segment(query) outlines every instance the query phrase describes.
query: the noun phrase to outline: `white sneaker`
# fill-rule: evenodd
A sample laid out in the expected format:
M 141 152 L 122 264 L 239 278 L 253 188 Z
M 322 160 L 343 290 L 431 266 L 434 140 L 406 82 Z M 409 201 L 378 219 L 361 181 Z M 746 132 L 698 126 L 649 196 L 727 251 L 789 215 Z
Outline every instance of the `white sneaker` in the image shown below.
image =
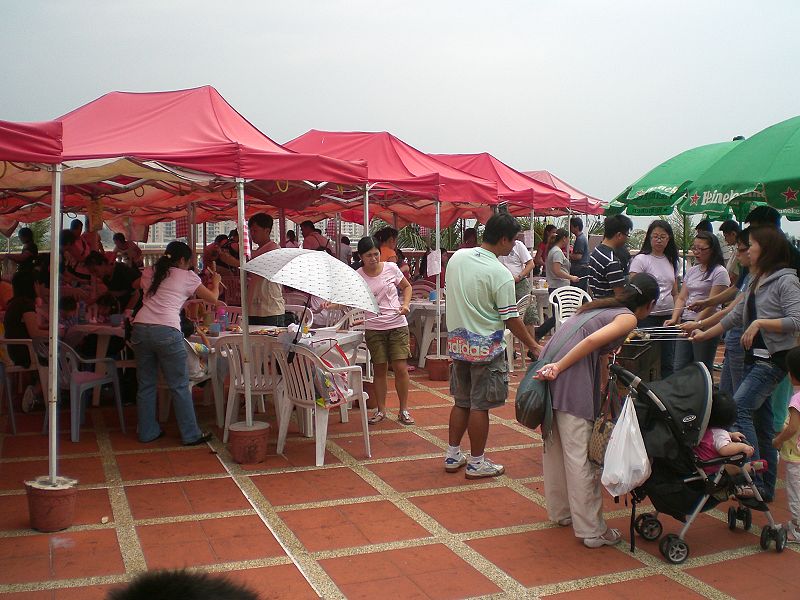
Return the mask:
M 24 393 L 21 404 L 21 408 L 23 413 L 28 413 L 32 410 L 36 403 L 36 397 L 33 385 L 28 385 Z
M 463 453 L 459 453 L 457 457 L 453 458 L 449 457 L 445 457 L 444 466 L 446 472 L 451 473 L 457 472 L 458 470 L 467 464 L 467 457 Z
M 585 546 L 591 548 L 599 548 L 603 546 L 610 546 L 618 544 L 622 539 L 621 533 L 618 529 L 608 528 L 604 534 L 600 536 L 592 538 L 585 538 L 583 541 Z
M 498 476 L 504 474 L 504 469 L 503 465 L 496 464 L 485 457 L 482 462 L 477 464 L 469 463 L 465 471 L 465 477 L 468 479 L 475 479 Z

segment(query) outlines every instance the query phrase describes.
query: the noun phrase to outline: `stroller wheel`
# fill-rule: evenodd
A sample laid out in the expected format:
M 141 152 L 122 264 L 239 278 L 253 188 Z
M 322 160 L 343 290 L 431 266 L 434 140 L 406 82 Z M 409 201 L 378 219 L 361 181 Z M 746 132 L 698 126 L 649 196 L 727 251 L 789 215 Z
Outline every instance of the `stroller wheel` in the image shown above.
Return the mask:
M 776 550 L 778 553 L 782 552 L 786 545 L 787 541 L 787 530 L 782 527 L 778 527 L 775 533 L 775 538 Z
M 749 531 L 752 526 L 752 511 L 747 507 L 739 509 L 739 516 L 743 523 L 743 527 L 745 531 Z
M 729 507 L 727 517 L 728 515 L 728 525 L 730 530 L 735 530 L 737 523 L 737 509 L 733 507 Z
M 771 536 L 771 526 L 766 526 L 761 530 L 760 541 L 760 546 L 762 550 L 767 550 L 769 547 Z
M 662 552 L 669 563 L 673 564 L 681 564 L 686 561 L 689 555 L 689 548 L 687 543 L 683 540 L 672 534 L 670 537 L 666 538 L 667 542 L 663 544 L 664 548 Z
M 646 518 L 641 525 L 639 532 L 643 539 L 650 541 L 656 541 L 661 535 L 663 530 L 660 521 L 652 515 L 646 515 Z

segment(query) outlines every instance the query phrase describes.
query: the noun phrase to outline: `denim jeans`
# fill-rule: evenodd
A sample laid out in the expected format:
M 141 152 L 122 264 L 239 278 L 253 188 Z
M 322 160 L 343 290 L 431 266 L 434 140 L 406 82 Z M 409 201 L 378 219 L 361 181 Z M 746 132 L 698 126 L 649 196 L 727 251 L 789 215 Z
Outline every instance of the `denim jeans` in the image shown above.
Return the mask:
M 762 489 L 765 499 L 770 500 L 774 497 L 777 468 L 777 450 L 771 445 L 775 434 L 771 402 L 769 401 L 771 393 L 786 375 L 785 371 L 773 363 L 765 361 L 757 361 L 752 364 L 744 364 L 744 376 L 734 396 L 737 408 L 737 415 L 735 429 L 744 434 L 748 442 L 755 450 L 751 460 L 765 459 L 769 468 L 763 472 L 754 474 L 754 481 Z
M 672 340 L 660 340 L 652 343 L 658 344 L 661 353 L 660 366 L 660 376 L 662 380 L 673 373 L 674 357 L 676 342 Z M 668 315 L 651 315 L 639 321 L 638 327 L 642 328 L 657 327 L 663 326 L 664 321 L 671 317 Z
M 134 324 L 131 341 L 136 356 L 138 389 L 137 398 L 138 426 L 138 439 L 143 442 L 152 441 L 160 435 L 161 428 L 157 420 L 157 389 L 159 368 L 170 391 L 180 433 L 183 443 L 196 441 L 202 434 L 198 425 L 190 392 L 187 364 L 187 352 L 183 335 L 180 331 L 169 326 L 157 325 Z
M 713 367 L 716 353 L 720 340 L 719 336 L 702 342 L 684 341 L 675 341 L 674 360 L 673 370 L 676 372 L 684 368 L 694 362 L 701 362 L 705 364 L 709 371 L 713 373 Z
M 743 374 L 745 352 L 741 345 L 741 336 L 743 332 L 743 328 L 737 327 L 727 331 L 724 342 L 725 350 L 725 357 L 719 385 L 721 391 L 722 391 L 733 397 L 741 382 Z

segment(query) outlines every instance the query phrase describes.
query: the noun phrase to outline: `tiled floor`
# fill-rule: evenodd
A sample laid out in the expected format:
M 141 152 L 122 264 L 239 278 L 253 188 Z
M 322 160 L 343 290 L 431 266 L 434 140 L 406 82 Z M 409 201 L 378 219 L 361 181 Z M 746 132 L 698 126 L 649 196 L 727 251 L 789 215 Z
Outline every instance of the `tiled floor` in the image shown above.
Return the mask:
M 181 448 L 173 425 L 167 425 L 167 437 L 147 446 L 138 443 L 133 433 L 121 434 L 112 409 L 94 409 L 76 445 L 62 435 L 60 471 L 81 481 L 74 527 L 57 534 L 41 534 L 30 530 L 22 481 L 47 472 L 47 441 L 40 433 L 42 414 L 18 415 L 18 436 L 0 432 L 0 596 L 12 599 L 96 599 L 147 569 L 187 567 L 226 575 L 257 590 L 263 598 L 481 598 L 635 599 L 646 598 L 800 598 L 800 548 L 762 552 L 757 540 L 765 516 L 755 513 L 752 532 L 728 530 L 723 506 L 700 517 L 689 533 L 690 559 L 681 567 L 665 564 L 655 545 L 640 541 L 634 555 L 626 545 L 589 551 L 571 533 L 549 521 L 544 507 L 540 439 L 514 422 L 513 404 L 492 413 L 488 454 L 507 468 L 506 476 L 487 481 L 467 481 L 462 474 L 446 474 L 442 467 L 450 402 L 446 382 L 430 382 L 423 371 L 413 373 L 410 404 L 418 425 L 404 428 L 391 418 L 371 428 L 372 459 L 366 459 L 357 415 L 346 425 L 332 417 L 325 467 L 315 468 L 313 442 L 292 432 L 284 456 L 276 456 L 273 426 L 271 454 L 263 464 L 243 466 L 233 463 L 219 439 L 202 448 Z M 606 499 L 606 517 L 628 537 L 627 507 Z M 773 511 L 777 519 L 787 519 L 785 490 L 779 489 Z M 678 531 L 678 523 L 664 518 L 665 532 Z M 135 410 L 125 413 L 132 431 L 135 423 Z M 200 417 L 209 422 L 212 413 L 204 406 Z M 5 416 L 0 416 L 0 429 L 7 431 Z M 522 373 L 515 372 L 511 395 Z

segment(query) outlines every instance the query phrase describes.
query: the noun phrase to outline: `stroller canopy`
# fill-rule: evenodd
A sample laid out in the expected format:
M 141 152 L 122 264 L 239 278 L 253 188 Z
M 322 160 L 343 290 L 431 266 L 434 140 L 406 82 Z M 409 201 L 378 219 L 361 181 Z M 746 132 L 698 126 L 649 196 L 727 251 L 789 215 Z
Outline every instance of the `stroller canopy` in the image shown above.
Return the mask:
M 673 425 L 673 433 L 681 444 L 693 448 L 697 446 L 706 432 L 712 405 L 712 378 L 705 364 L 696 362 L 663 380 L 648 384 L 649 388 L 657 399 L 653 402 L 659 410 L 668 413 Z

